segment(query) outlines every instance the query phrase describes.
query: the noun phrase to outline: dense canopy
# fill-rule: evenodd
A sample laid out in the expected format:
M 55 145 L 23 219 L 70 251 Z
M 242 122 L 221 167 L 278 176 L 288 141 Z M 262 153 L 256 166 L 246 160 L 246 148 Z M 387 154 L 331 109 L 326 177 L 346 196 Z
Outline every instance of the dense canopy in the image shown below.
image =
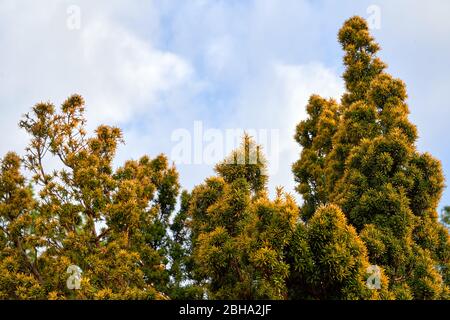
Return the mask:
M 301 148 L 300 158 L 291 167 L 302 202 L 297 204 L 292 195 L 278 187 L 274 198 L 269 197 L 267 167 L 264 151 L 251 136 L 245 134 L 239 147 L 215 167 L 215 174 L 190 190 L 181 191 L 177 171 L 165 155 L 145 156 L 118 166 L 113 165 L 117 148 L 124 142 L 120 128 L 100 125 L 91 136 L 86 131 L 85 103 L 81 95 L 71 95 L 58 110 L 52 103 L 39 103 L 18 123 L 31 139 L 22 157 L 11 151 L 0 160 L 0 299 L 390 299 L 450 299 L 450 242 L 448 230 L 450 223 L 450 207 L 445 207 L 439 222 L 438 205 L 445 184 L 440 162 L 429 154 L 416 149 L 417 129 L 408 119 L 409 111 L 405 84 L 387 73 L 387 66 L 376 56 L 380 48 L 370 34 L 366 20 L 354 16 L 345 22 L 337 36 L 344 52 L 344 78 L 346 90 L 340 101 L 312 94 L 306 107 L 307 117 L 298 124 L 294 137 Z

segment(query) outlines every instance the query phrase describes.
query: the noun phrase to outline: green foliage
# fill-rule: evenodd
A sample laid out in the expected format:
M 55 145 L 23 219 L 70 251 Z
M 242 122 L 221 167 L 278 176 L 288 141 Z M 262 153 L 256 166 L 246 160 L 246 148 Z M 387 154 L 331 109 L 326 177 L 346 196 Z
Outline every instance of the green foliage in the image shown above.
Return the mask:
M 204 294 L 202 286 L 193 281 L 194 260 L 192 255 L 191 228 L 191 224 L 188 213 L 191 199 L 191 195 L 185 189 L 181 195 L 180 208 L 174 218 L 170 228 L 173 236 L 170 245 L 169 255 L 170 259 L 170 271 L 171 281 L 169 285 L 169 294 L 172 299 L 202 299 Z
M 215 170 L 228 184 L 241 178 L 245 179 L 250 186 L 250 190 L 255 193 L 264 190 L 268 179 L 266 172 L 266 161 L 261 151 L 261 147 L 255 144 L 251 137 L 245 134 L 243 138 L 242 147 L 232 152 L 230 156 L 221 163 L 217 164 Z
M 442 211 L 442 221 L 445 225 L 450 226 L 450 206 L 446 206 Z
M 448 271 L 450 242 L 447 230 L 438 222 L 436 209 L 444 186 L 444 180 L 440 162 L 427 153 L 419 153 L 416 149 L 417 129 L 409 122 L 405 83 L 384 72 L 385 65 L 376 56 L 379 47 L 369 33 L 366 22 L 357 16 L 347 20 L 339 33 L 339 40 L 345 52 L 344 63 L 346 67 L 344 75 L 347 91 L 343 96 L 339 107 L 334 107 L 330 113 L 333 125 L 326 127 L 326 148 L 322 148 L 324 140 L 316 124 L 321 115 L 313 110 L 330 110 L 326 100 L 316 96 L 312 97 L 308 106 L 308 119 L 301 122 L 297 128 L 297 141 L 304 147 L 300 159 L 292 168 L 298 184 L 298 190 L 304 197 L 304 220 L 311 218 L 311 223 L 321 211 L 317 210 L 318 204 L 329 203 L 338 206 L 346 216 L 350 225 L 354 227 L 367 251 L 369 263 L 382 267 L 389 281 L 389 289 L 397 298 L 436 299 L 448 297 Z M 293 268 L 301 268 L 294 261 Z
M 367 287 L 366 282 L 368 277 L 367 272 L 369 265 L 366 247 L 354 228 L 348 224 L 345 216 L 337 206 L 333 205 L 320 206 L 307 224 L 299 224 L 289 248 L 290 263 L 292 268 L 289 284 L 290 298 L 297 299 L 361 299 L 392 298 L 386 289 L 387 279 L 382 273 L 380 278 L 382 290 L 372 290 Z
M 332 138 L 336 132 L 339 119 L 339 112 L 337 103 L 333 100 L 325 100 L 315 94 L 309 98 L 309 103 L 306 108 L 308 114 L 308 118 L 297 126 L 295 138 L 297 142 L 303 146 L 301 154 L 301 159 L 293 164 L 293 172 L 298 185 L 296 189 L 302 196 L 304 201 L 301 210 L 302 219 L 308 220 L 315 212 L 317 207 L 327 203 L 327 176 L 325 172 L 325 161 L 332 148 Z
M 32 191 L 26 184 L 26 180 L 20 173 L 20 160 L 19 156 L 13 153 L 9 153 L 1 160 L 0 183 L 0 294 L 0 299 L 37 299 L 43 296 L 44 292 L 42 285 L 42 278 L 38 270 L 37 249 L 40 239 L 33 234 L 34 225 L 36 220 L 35 209 L 36 203 L 33 199 Z
M 302 147 L 300 158 L 291 168 L 303 202 L 299 208 L 292 196 L 278 188 L 274 199 L 268 198 L 266 161 L 259 147 L 248 134 L 244 136 L 240 147 L 215 167 L 216 175 L 208 178 L 191 191 L 182 191 L 179 209 L 175 212 L 179 190 L 178 173 L 164 155 L 129 160 L 116 169 L 113 164 L 117 146 L 124 141 L 119 128 L 100 125 L 91 138 L 86 134 L 83 97 L 76 95 L 69 97 L 58 111 L 51 103 L 37 103 L 19 124 L 31 137 L 23 159 L 14 153 L 7 153 L 0 162 L 0 299 L 368 299 L 450 299 L 450 241 L 447 227 L 450 223 L 450 207 L 444 207 L 439 223 L 437 209 L 444 185 L 441 163 L 429 154 L 418 152 L 415 145 L 418 135 L 416 127 L 409 122 L 406 87 L 404 83 L 385 72 L 386 65 L 376 56 L 380 48 L 369 33 L 368 25 L 361 17 L 353 17 L 345 22 L 338 35 L 344 54 L 346 92 L 340 102 L 312 95 L 306 108 L 308 117 L 297 125 L 295 139 Z M 68 267 L 74 265 L 82 270 L 80 287 L 76 291 L 68 287 Z M 375 269 L 380 288 L 369 286 Z
M 245 136 L 241 148 L 232 153 L 231 157 L 216 166 L 218 176 L 207 179 L 205 183 L 194 188 L 188 210 L 192 231 L 192 250 L 194 262 L 194 279 L 207 290 L 207 297 L 214 299 L 284 299 L 287 293 L 285 283 L 290 269 L 284 259 L 284 250 L 288 243 L 298 218 L 298 209 L 293 199 L 279 189 L 275 201 L 270 201 L 265 186 L 266 182 L 265 167 L 259 147 L 255 145 L 250 137 Z M 248 152 L 255 152 L 253 163 Z M 239 163 L 237 155 L 242 155 L 243 163 Z
M 38 194 L 34 197 L 20 172 L 21 160 L 15 154 L 8 154 L 2 161 L 0 184 L 0 215 L 2 247 L 0 294 L 3 298 L 98 299 L 147 299 L 164 298 L 169 276 L 165 266 L 169 238 L 166 232 L 169 225 L 169 217 L 175 206 L 178 192 L 178 174 L 163 154 L 153 159 L 145 156 L 138 160 L 127 161 L 124 166 L 114 170 L 112 163 L 118 144 L 122 142 L 122 133 L 117 127 L 99 126 L 93 137 L 88 138 L 85 131 L 84 104 L 83 98 L 75 94 L 65 101 L 58 114 L 51 103 L 39 103 L 19 124 L 32 137 L 22 164 L 33 174 L 30 184 Z M 80 290 L 69 290 L 66 284 L 68 278 L 67 269 L 71 265 L 77 265 L 82 271 Z M 58 159 L 60 163 L 57 170 L 49 171 L 45 161 L 51 158 Z

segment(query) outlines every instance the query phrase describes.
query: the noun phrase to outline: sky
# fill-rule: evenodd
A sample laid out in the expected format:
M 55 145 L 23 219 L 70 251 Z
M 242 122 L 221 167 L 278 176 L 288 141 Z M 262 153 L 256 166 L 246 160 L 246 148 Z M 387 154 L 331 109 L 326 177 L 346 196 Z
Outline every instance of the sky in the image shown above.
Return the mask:
M 220 0 L 160 1 L 78 0 L 0 0 L 0 156 L 11 150 L 23 154 L 28 138 L 17 126 L 22 115 L 38 102 L 49 101 L 58 106 L 71 94 L 78 93 L 85 98 L 88 127 L 91 132 L 100 124 L 118 125 L 123 131 L 126 143 L 119 147 L 115 165 L 120 166 L 125 160 L 164 153 L 177 165 L 182 186 L 189 190 L 214 173 L 213 164 L 222 159 L 237 141 L 236 137 L 247 131 L 261 144 L 268 155 L 269 165 L 269 188 L 272 196 L 277 185 L 295 194 L 291 165 L 299 158 L 300 148 L 293 139 L 296 124 L 305 118 L 305 108 L 309 95 L 314 94 L 339 99 L 344 90 L 342 58 L 343 53 L 337 41 L 337 32 L 347 18 L 356 14 L 373 21 L 372 32 L 382 49 L 379 55 L 388 65 L 388 72 L 406 82 L 411 121 L 417 125 L 420 137 L 416 145 L 421 152 L 429 152 L 441 161 L 447 179 L 450 175 L 450 151 L 447 127 L 450 116 L 450 61 L 450 1 L 397 1 Z M 450 191 L 446 188 L 440 206 L 450 204 Z

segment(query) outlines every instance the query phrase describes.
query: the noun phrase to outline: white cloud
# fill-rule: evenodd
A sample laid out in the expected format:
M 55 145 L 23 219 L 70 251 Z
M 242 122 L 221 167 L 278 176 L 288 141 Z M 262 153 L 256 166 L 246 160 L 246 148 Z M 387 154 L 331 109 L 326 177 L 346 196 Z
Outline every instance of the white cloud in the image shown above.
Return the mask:
M 84 96 L 87 103 L 88 126 L 92 129 L 100 123 L 117 124 L 125 124 L 146 114 L 150 114 L 163 106 L 166 98 L 183 94 L 184 86 L 192 86 L 195 82 L 193 69 L 187 60 L 169 51 L 156 48 L 149 39 L 143 38 L 116 15 L 123 14 L 123 2 L 106 2 L 101 6 L 84 1 L 78 1 L 82 16 L 80 30 L 70 30 L 67 26 L 67 9 L 69 3 L 49 1 L 45 3 L 30 1 L 21 2 L 7 1 L 0 6 L 0 99 L 1 116 L 0 121 L 0 135 L 9 139 L 2 139 L 0 150 L 2 154 L 11 149 L 21 152 L 26 142 L 26 136 L 18 130 L 17 124 L 22 114 L 29 111 L 34 104 L 40 101 L 50 101 L 58 105 L 72 93 L 79 93 Z M 136 14 L 136 5 L 127 6 L 126 12 Z M 144 6 L 150 12 L 152 7 Z
M 342 90 L 342 81 L 334 68 L 341 68 L 341 52 L 335 36 L 343 21 L 356 13 L 366 17 L 366 8 L 373 3 L 369 0 L 356 4 L 352 1 L 316 3 L 304 0 L 287 0 L 280 4 L 275 0 L 233 1 L 156 1 L 126 2 L 119 0 L 70 0 L 64 1 L 0 0 L 0 134 L 0 155 L 10 149 L 21 150 L 27 138 L 16 126 L 22 113 L 28 111 L 35 102 L 51 100 L 58 105 L 71 93 L 77 92 L 85 95 L 90 129 L 100 122 L 117 124 L 124 128 L 127 145 L 119 150 L 119 163 L 126 158 L 161 152 L 170 154 L 172 130 L 179 128 L 191 130 L 194 120 L 204 120 L 205 127 L 226 128 L 280 129 L 280 171 L 270 179 L 272 185 L 285 185 L 291 191 L 294 183 L 290 168 L 292 162 L 298 159 L 300 149 L 293 139 L 295 125 L 304 118 L 306 101 L 312 93 L 338 98 Z M 418 145 L 440 156 L 448 173 L 449 153 L 445 150 L 446 124 L 450 108 L 445 98 L 449 80 L 449 42 L 445 41 L 450 29 L 447 12 L 450 8 L 448 2 L 414 3 L 403 1 L 394 5 L 389 1 L 379 1 L 381 12 L 381 29 L 373 32 L 384 49 L 380 54 L 390 65 L 390 73 L 407 81 L 412 118 L 422 134 Z M 189 188 L 202 181 L 211 168 L 179 167 L 183 185 Z M 82 17 L 80 30 L 71 31 L 66 27 L 67 7 L 72 4 L 80 6 Z
M 326 98 L 332 97 L 338 100 L 343 92 L 343 83 L 341 78 L 334 70 L 330 69 L 319 63 L 311 63 L 303 65 L 293 65 L 281 63 L 273 63 L 269 68 L 269 72 L 255 81 L 243 85 L 241 96 L 236 100 L 238 113 L 232 120 L 236 124 L 244 128 L 259 129 L 274 129 L 279 130 L 279 154 L 272 154 L 271 146 L 263 146 L 268 156 L 272 161 L 269 165 L 270 178 L 269 183 L 271 193 L 275 191 L 275 186 L 282 185 L 287 191 L 294 192 L 294 181 L 291 171 L 291 164 L 299 159 L 300 147 L 294 140 L 295 128 L 300 121 L 306 118 L 306 105 L 311 94 L 318 94 Z
M 158 50 L 152 47 L 148 42 L 138 38 L 121 27 L 104 20 L 97 20 L 83 29 L 80 46 L 83 50 L 83 57 L 81 62 L 88 73 L 90 81 L 85 85 L 83 90 L 90 102 L 96 108 L 90 110 L 94 119 L 108 120 L 116 122 L 125 122 L 137 113 L 148 112 L 157 105 L 161 96 L 169 93 L 190 80 L 193 73 L 191 66 L 180 57 L 172 53 Z
M 274 68 L 276 76 L 282 89 L 280 102 L 286 106 L 280 114 L 281 120 L 285 124 L 281 127 L 286 127 L 290 130 L 293 130 L 298 122 L 306 117 L 306 105 L 311 94 L 318 94 L 326 98 L 332 97 L 338 100 L 344 91 L 343 87 L 343 83 L 339 75 L 332 70 L 327 68 L 318 62 L 305 65 L 296 65 L 276 64 Z
M 205 57 L 206 55 L 206 62 L 208 66 L 213 74 L 217 74 L 226 71 L 224 70 L 230 62 L 233 49 L 233 42 L 231 36 L 224 36 L 214 39 L 207 47 Z

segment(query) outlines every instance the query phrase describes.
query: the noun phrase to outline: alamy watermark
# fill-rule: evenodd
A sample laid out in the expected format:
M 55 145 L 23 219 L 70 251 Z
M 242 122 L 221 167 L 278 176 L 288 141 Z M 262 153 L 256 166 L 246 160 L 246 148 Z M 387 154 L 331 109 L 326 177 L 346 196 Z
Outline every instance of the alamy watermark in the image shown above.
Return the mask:
M 367 9 L 366 11 L 368 15 L 367 20 L 368 25 L 370 30 L 380 30 L 381 28 L 381 10 L 380 6 L 376 5 L 370 5 Z
M 239 128 L 227 129 L 205 128 L 202 121 L 195 121 L 191 130 L 184 128 L 179 128 L 173 131 L 171 135 L 171 140 L 173 144 L 171 151 L 171 159 L 177 164 L 186 164 L 213 165 L 226 159 L 231 164 L 256 164 L 261 155 L 267 160 L 269 173 L 274 174 L 278 171 L 280 134 L 278 129 L 245 129 Z M 249 146 L 248 154 L 239 153 L 237 158 L 227 158 L 234 150 L 239 149 L 242 145 L 242 140 L 245 135 L 250 136 L 255 143 Z M 257 146 L 262 146 L 262 150 L 260 149 L 256 150 Z
M 66 12 L 67 14 L 66 25 L 69 30 L 79 30 L 81 27 L 81 9 L 79 6 L 75 5 L 71 5 L 67 7 Z
M 70 265 L 67 269 L 66 273 L 70 274 L 66 282 L 67 288 L 70 290 L 79 290 L 81 287 L 81 276 L 82 272 L 81 268 L 76 265 Z
M 372 266 L 367 267 L 366 273 L 370 275 L 369 276 L 366 282 L 367 287 L 372 290 L 382 289 L 381 288 L 381 270 L 379 266 L 375 265 L 370 265 Z

